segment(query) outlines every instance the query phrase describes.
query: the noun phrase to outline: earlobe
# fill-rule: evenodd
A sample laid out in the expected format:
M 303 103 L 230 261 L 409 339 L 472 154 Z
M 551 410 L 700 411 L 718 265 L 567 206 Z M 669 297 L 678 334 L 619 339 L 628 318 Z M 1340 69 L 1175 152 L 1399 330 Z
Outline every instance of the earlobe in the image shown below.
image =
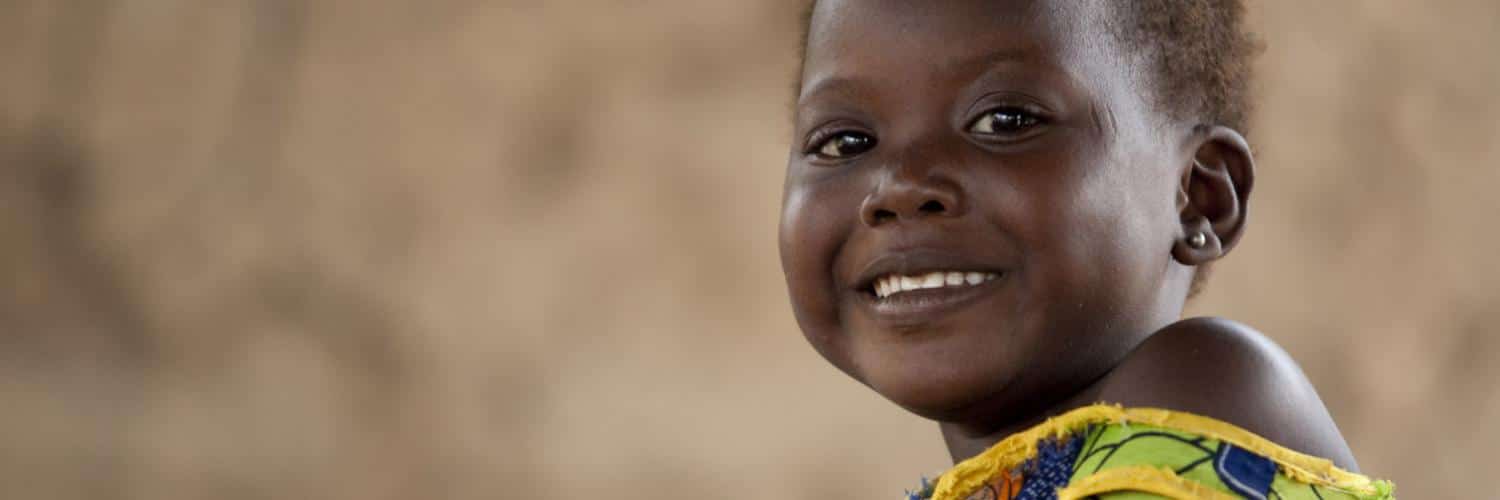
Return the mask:
M 1174 244 L 1172 252 L 1174 259 L 1182 264 L 1190 266 L 1202 265 L 1217 259 L 1226 252 L 1221 241 L 1206 218 L 1200 217 L 1194 220 L 1183 222 L 1184 235 Z
M 1182 232 L 1173 248 L 1174 259 L 1185 265 L 1201 265 L 1220 258 L 1235 246 L 1244 232 L 1249 196 L 1254 182 L 1254 160 L 1247 141 L 1238 132 L 1226 127 L 1214 127 L 1201 135 L 1196 135 L 1192 163 L 1183 168 L 1177 202 Z

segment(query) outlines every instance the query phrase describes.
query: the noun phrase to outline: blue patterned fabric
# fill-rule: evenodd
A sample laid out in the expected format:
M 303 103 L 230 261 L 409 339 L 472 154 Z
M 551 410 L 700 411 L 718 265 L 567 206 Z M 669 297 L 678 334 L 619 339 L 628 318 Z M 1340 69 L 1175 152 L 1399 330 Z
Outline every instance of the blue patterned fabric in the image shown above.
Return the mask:
M 1067 485 L 1072 477 L 1075 463 L 1084 443 L 1086 432 L 1068 439 L 1038 445 L 1038 455 L 1023 467 L 1025 477 L 1023 485 L 1015 499 L 1020 500 L 1056 500 L 1057 490 Z
M 1222 482 L 1233 492 L 1250 499 L 1265 500 L 1277 473 L 1277 467 L 1272 460 L 1227 443 L 1220 443 L 1214 458 L 1214 469 Z

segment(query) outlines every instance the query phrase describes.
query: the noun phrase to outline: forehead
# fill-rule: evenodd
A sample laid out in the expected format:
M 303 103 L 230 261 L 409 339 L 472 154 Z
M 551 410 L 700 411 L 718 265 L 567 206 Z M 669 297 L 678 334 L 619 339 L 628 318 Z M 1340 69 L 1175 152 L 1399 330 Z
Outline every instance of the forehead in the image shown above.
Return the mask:
M 1098 79 L 1100 71 L 1115 66 L 1108 61 L 1114 45 L 1106 27 L 1112 9 L 1102 0 L 819 0 L 811 20 L 803 75 L 804 93 L 819 81 L 921 75 L 945 76 L 983 70 L 1003 60 L 1067 72 L 1075 79 Z

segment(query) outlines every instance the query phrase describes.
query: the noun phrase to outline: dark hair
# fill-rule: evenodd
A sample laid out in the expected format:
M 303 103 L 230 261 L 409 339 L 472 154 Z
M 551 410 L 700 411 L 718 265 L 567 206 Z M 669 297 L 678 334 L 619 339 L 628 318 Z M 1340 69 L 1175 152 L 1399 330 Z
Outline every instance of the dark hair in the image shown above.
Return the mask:
M 1224 125 L 1246 135 L 1251 105 L 1249 90 L 1253 59 L 1259 50 L 1259 44 L 1244 26 L 1245 8 L 1243 0 L 1131 0 L 1117 3 L 1120 20 L 1116 32 L 1126 49 L 1141 51 L 1150 55 L 1156 95 L 1154 100 L 1158 107 L 1175 118 L 1197 124 Z
M 1251 110 L 1250 87 L 1252 62 L 1259 49 L 1259 42 L 1245 27 L 1245 6 L 1243 0 L 1111 0 L 1117 15 L 1112 28 L 1123 49 L 1131 53 L 1146 53 L 1155 92 L 1151 99 L 1159 110 L 1178 120 L 1196 125 L 1223 125 L 1248 136 L 1248 120 Z M 805 63 L 808 37 L 816 0 L 805 2 L 801 20 L 802 34 L 798 59 Z M 1200 266 L 1194 278 L 1190 296 L 1199 292 L 1208 274 L 1208 266 Z

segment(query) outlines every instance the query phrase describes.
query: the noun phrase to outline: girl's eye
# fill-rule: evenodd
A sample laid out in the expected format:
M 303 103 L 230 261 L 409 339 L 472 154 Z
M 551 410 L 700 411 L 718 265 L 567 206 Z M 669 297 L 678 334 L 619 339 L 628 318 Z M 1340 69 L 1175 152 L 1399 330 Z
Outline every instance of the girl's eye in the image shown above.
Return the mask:
M 998 108 L 988 112 L 973 122 L 969 129 L 971 133 L 983 135 L 1012 135 L 1021 133 L 1039 124 L 1042 120 L 1037 116 L 1020 108 Z
M 839 159 L 854 156 L 865 152 L 873 148 L 876 142 L 874 138 L 868 135 L 856 132 L 841 132 L 825 140 L 816 147 L 816 154 L 821 157 L 831 159 Z

